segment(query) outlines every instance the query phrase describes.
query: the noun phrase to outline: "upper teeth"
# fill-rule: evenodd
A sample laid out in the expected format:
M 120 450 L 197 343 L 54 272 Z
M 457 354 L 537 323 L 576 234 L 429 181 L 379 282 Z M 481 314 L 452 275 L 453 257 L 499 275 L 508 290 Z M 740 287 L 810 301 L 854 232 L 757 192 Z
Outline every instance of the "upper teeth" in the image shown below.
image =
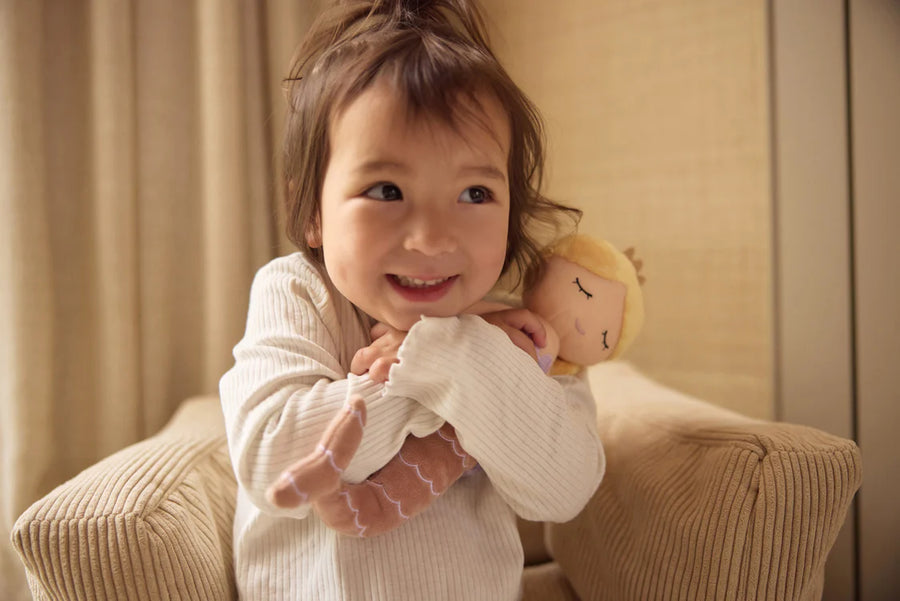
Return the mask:
M 417 287 L 417 288 L 433 286 L 444 282 L 449 279 L 448 277 L 430 280 L 423 280 L 406 276 L 398 275 L 397 279 L 402 286 L 411 287 Z

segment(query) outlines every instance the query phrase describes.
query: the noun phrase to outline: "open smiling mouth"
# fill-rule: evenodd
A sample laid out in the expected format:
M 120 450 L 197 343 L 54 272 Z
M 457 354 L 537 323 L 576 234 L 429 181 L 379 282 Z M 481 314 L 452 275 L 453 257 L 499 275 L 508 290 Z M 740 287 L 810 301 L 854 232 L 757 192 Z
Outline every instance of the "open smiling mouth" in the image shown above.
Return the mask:
M 457 280 L 458 275 L 440 278 L 428 279 L 422 279 L 403 275 L 387 274 L 387 278 L 392 287 L 405 299 L 415 302 L 432 302 L 440 299 L 446 294 Z

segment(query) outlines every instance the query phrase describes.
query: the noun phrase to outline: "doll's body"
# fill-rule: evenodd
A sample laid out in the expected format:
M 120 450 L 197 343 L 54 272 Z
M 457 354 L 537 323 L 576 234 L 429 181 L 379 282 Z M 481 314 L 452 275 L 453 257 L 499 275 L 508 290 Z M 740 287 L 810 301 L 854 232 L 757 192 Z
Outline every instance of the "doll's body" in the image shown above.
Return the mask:
M 461 447 L 452 424 L 446 423 L 436 432 L 421 438 L 409 436 L 396 456 L 382 468 L 360 483 L 344 483 L 340 477 L 361 443 L 366 420 L 365 405 L 361 399 L 353 398 L 331 422 L 315 451 L 286 470 L 268 492 L 271 503 L 284 508 L 311 502 L 325 524 L 344 534 L 367 537 L 392 530 L 426 508 L 477 462 Z M 541 318 L 546 332 L 546 345 L 534 349 L 538 363 L 547 374 L 570 374 L 583 367 L 620 355 L 637 334 L 643 322 L 643 306 L 637 270 L 641 266 L 605 242 L 571 235 L 552 249 L 540 274 L 532 277 L 523 299 L 526 306 Z M 507 307 L 496 303 L 480 302 L 469 311 L 476 314 Z

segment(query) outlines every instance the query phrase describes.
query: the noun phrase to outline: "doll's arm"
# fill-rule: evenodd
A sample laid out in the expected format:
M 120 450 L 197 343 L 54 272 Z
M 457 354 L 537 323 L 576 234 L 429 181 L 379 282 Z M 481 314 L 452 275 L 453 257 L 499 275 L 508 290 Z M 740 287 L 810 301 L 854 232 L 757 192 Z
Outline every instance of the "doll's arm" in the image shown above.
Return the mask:
M 354 398 L 332 421 L 314 452 L 289 468 L 269 490 L 268 495 L 273 504 L 280 507 L 292 507 L 302 503 L 311 503 L 321 520 L 329 527 L 344 534 L 365 537 L 373 536 L 395 529 L 425 509 L 466 471 L 475 466 L 475 461 L 459 446 L 453 427 L 446 423 L 439 431 L 422 438 L 409 436 L 398 454 L 381 469 L 361 483 L 352 484 L 341 481 L 342 472 L 358 448 L 365 424 L 365 405 L 361 398 Z

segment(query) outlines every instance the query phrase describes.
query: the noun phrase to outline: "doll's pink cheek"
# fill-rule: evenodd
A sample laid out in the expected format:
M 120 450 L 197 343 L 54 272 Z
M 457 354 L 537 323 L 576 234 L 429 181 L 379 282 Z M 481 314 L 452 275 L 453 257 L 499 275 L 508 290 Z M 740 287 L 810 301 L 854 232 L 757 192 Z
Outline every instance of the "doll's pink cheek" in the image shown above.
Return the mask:
M 586 335 L 586 332 L 581 325 L 578 319 L 576 317 L 575 322 L 575 328 L 578 333 L 583 336 Z

